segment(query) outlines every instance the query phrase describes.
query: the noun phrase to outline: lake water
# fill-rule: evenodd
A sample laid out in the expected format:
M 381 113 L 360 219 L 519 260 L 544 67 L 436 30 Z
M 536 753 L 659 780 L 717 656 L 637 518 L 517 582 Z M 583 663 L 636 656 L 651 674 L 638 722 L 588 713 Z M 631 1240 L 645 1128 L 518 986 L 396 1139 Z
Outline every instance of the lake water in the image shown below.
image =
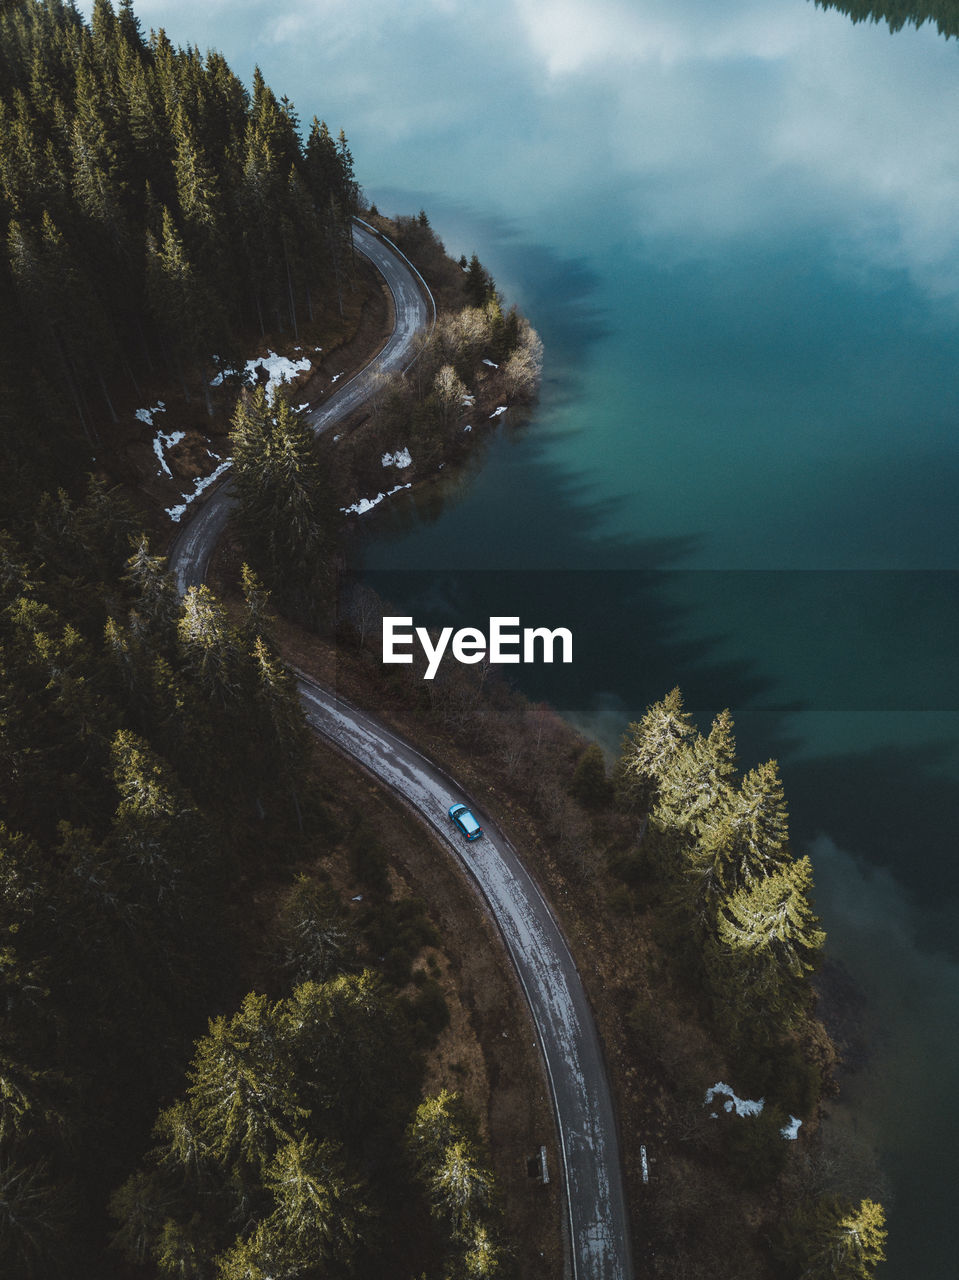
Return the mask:
M 954 833 L 959 797 L 959 691 L 953 655 L 959 610 L 959 49 L 926 28 L 891 34 L 793 0 L 493 0 L 482 7 L 456 0 L 219 0 L 201 8 L 181 0 L 142 0 L 144 26 L 165 26 L 174 41 L 218 46 L 248 82 L 255 63 L 301 110 L 347 130 L 366 191 L 385 212 L 426 210 L 452 252 L 478 252 L 509 299 L 519 302 L 546 340 L 543 402 L 527 427 L 475 423 L 490 445 L 466 474 L 415 497 L 399 495 L 367 518 L 366 562 L 397 602 L 472 622 L 503 611 L 574 627 L 578 654 L 573 667 L 533 673 L 528 686 L 614 746 L 627 721 L 678 682 L 702 724 L 723 705 L 733 709 L 743 763 L 780 758 L 798 845 L 811 848 L 831 952 L 848 966 L 868 996 L 872 1055 L 845 1091 L 857 1126 L 879 1144 L 892 1193 L 888 1280 L 953 1278 L 959 1235 L 952 1204 L 959 1168 L 954 1082 L 959 1078 L 959 872 Z

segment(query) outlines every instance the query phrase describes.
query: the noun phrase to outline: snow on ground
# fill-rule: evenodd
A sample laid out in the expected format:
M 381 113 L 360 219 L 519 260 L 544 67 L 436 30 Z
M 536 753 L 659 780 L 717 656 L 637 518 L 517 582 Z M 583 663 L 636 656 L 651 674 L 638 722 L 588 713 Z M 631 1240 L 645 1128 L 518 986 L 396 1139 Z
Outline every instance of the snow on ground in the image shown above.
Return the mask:
M 499 365 L 487 358 L 483 358 L 483 363 L 491 368 L 498 369 Z
M 165 451 L 171 448 L 184 438 L 186 432 L 176 431 L 165 433 L 161 430 L 158 430 L 153 440 L 153 449 L 159 461 L 161 470 L 156 473 L 160 475 L 165 473 L 168 477 L 172 478 L 172 474 L 165 457 Z
M 396 466 L 399 469 L 405 469 L 412 465 L 412 459 L 407 446 L 402 449 L 394 453 L 385 452 L 382 456 L 382 467 Z
M 290 381 L 298 374 L 309 370 L 312 362 L 308 356 L 297 361 L 293 361 L 270 350 L 266 356 L 255 358 L 246 362 L 244 369 L 245 374 L 255 380 L 258 369 L 263 369 L 267 374 L 266 392 L 269 397 L 282 384 Z
M 194 488 L 192 493 L 182 495 L 184 500 L 182 504 L 166 509 L 167 513 L 173 522 L 178 523 L 186 511 L 188 506 L 231 466 L 231 459 L 226 459 L 220 463 L 214 471 L 208 476 L 199 478 L 194 482 Z
M 337 374 L 332 376 L 331 382 L 335 382 L 344 375 L 342 371 Z
M 185 433 L 181 431 L 165 432 L 158 428 L 152 442 L 153 450 L 161 466 L 156 475 L 165 475 L 172 479 L 172 474 L 165 457 L 165 451 L 171 448 L 184 438 Z M 142 408 L 135 411 L 135 416 L 140 422 L 152 427 L 154 415 L 160 412 L 165 412 L 165 403 L 160 401 L 155 405 L 148 408 Z
M 798 1132 L 803 1120 L 790 1116 L 789 1123 L 780 1129 L 780 1133 L 783 1138 L 789 1140 L 796 1140 L 798 1137 Z
M 306 355 L 296 362 L 269 350 L 266 356 L 254 358 L 246 362 L 242 373 L 247 380 L 256 380 L 256 371 L 261 368 L 267 372 L 268 378 L 266 385 L 267 396 L 283 383 L 291 381 L 296 374 L 307 371 L 312 366 L 312 359 Z M 241 371 L 233 368 L 224 368 L 210 382 L 209 386 L 220 386 L 227 376 L 236 376 Z M 296 352 L 302 351 L 304 347 L 298 346 L 292 349 Z M 322 347 L 314 347 L 314 354 L 322 351 Z
M 471 424 L 467 424 L 464 428 L 464 432 L 471 432 L 472 428 Z
M 135 417 L 140 421 L 151 426 L 153 425 L 153 414 L 161 411 L 165 411 L 165 406 L 164 402 L 160 401 L 154 407 L 135 410 Z
M 468 393 L 461 398 L 461 404 L 467 407 L 472 407 L 475 403 L 475 398 L 472 394 Z
M 735 1112 L 738 1116 L 754 1116 L 760 1114 L 764 1107 L 764 1098 L 757 1101 L 740 1099 L 729 1086 L 722 1082 L 718 1082 L 706 1091 L 704 1105 L 708 1105 L 716 1095 L 727 1095 L 727 1100 L 722 1104 L 727 1113 Z M 796 1140 L 803 1120 L 790 1115 L 788 1123 L 779 1130 L 783 1139 Z M 710 1118 L 719 1118 L 715 1111 L 710 1113 Z
M 381 501 L 401 490 L 411 488 L 411 483 L 396 486 L 388 492 L 381 492 L 374 498 L 362 498 L 349 507 L 341 508 L 341 512 L 345 514 L 365 514 Z
M 718 1093 L 728 1095 L 728 1100 L 723 1104 L 724 1110 L 728 1113 L 734 1110 L 738 1116 L 751 1116 L 760 1114 L 764 1106 L 764 1098 L 757 1101 L 739 1099 L 729 1086 L 720 1081 L 706 1091 L 704 1106 L 709 1104 Z
M 495 418 L 508 411 L 506 406 L 500 406 L 490 415 L 490 419 Z

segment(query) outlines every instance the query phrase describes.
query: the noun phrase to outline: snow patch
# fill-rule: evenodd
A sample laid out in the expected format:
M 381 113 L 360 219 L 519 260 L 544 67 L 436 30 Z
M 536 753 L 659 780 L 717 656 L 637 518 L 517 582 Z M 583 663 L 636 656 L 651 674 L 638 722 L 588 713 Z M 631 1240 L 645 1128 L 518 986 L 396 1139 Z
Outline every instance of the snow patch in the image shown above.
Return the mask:
M 335 382 L 343 376 L 343 372 L 341 372 L 331 377 L 331 382 Z
M 798 1131 L 802 1124 L 802 1120 L 790 1115 L 789 1123 L 780 1129 L 780 1133 L 783 1138 L 789 1140 L 794 1140 L 798 1139 Z
M 341 436 L 342 435 L 338 434 L 333 436 L 333 441 L 334 443 L 338 441 L 341 437 Z
M 291 381 L 297 374 L 310 370 L 311 360 L 307 357 L 294 361 L 270 351 L 264 356 L 255 358 L 246 362 L 243 373 L 251 378 L 256 379 L 258 369 L 264 370 L 267 374 L 266 392 L 269 397 L 281 384 Z
M 405 469 L 412 465 L 412 459 L 407 446 L 402 449 L 394 453 L 387 452 L 382 455 L 382 467 L 396 466 L 399 469 Z
M 303 412 L 310 408 L 309 402 L 305 402 L 297 406 L 296 411 L 299 412 Z
M 461 398 L 461 404 L 467 407 L 472 407 L 475 403 L 475 398 L 472 394 L 468 393 Z
M 345 514 L 365 514 L 381 501 L 401 490 L 411 488 L 411 483 L 396 486 L 387 492 L 381 492 L 374 498 L 362 498 L 349 507 L 341 508 L 341 512 Z
M 495 418 L 508 411 L 506 406 L 500 406 L 490 415 L 490 419 Z
M 158 430 L 152 442 L 154 451 L 160 464 L 161 470 L 157 472 L 158 475 L 165 474 L 172 479 L 172 474 L 165 457 L 165 451 L 171 448 L 184 438 L 186 432 L 180 431 L 175 431 L 168 433 Z
M 472 428 L 471 424 L 467 424 L 464 428 L 464 432 L 471 432 Z
M 494 369 L 499 369 L 499 365 L 487 358 L 483 358 L 482 363 Z
M 166 509 L 171 521 L 178 523 L 186 511 L 188 505 L 204 492 L 218 477 L 231 466 L 232 459 L 225 459 L 209 476 L 198 478 L 194 483 L 193 493 L 182 495 L 183 499 L 182 504 Z
M 725 1112 L 730 1113 L 734 1111 L 740 1116 L 752 1116 L 760 1114 L 764 1107 L 764 1098 L 757 1101 L 739 1099 L 729 1086 L 721 1082 L 717 1083 L 706 1091 L 704 1106 L 708 1105 L 717 1094 L 728 1095 L 728 1100 L 723 1104 Z
M 150 408 L 143 408 L 135 411 L 135 418 L 149 426 L 153 426 L 153 414 L 161 411 L 165 411 L 165 405 L 162 401 Z

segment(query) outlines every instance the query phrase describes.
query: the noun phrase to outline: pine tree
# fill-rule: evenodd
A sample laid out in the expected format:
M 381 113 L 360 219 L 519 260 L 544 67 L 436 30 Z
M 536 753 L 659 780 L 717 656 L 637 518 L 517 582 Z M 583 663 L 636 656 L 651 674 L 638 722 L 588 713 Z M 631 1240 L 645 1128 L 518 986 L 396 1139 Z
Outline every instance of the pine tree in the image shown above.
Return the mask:
M 182 611 L 178 626 L 180 649 L 187 671 L 210 699 L 222 706 L 236 704 L 244 686 L 240 639 L 223 606 L 205 585 L 189 588 L 182 602 Z
M 803 1220 L 799 1251 L 803 1258 L 799 1275 L 801 1280 L 872 1280 L 879 1265 L 885 1258 L 884 1246 L 887 1235 L 884 1212 L 881 1205 L 869 1199 L 862 1200 L 858 1206 L 846 1200 L 834 1199 L 820 1202 L 811 1215 Z
M 316 609 L 316 594 L 323 589 L 328 570 L 325 556 L 330 505 L 312 434 L 303 415 L 294 410 L 285 395 L 278 390 L 268 402 L 263 388 L 241 397 L 234 415 L 231 437 L 234 474 L 238 501 L 236 518 L 246 550 L 254 567 L 283 601 L 295 611 L 308 615 Z
M 689 874 L 698 884 L 697 891 L 703 904 L 714 903 L 718 895 L 728 894 L 754 885 L 766 877 L 790 865 L 791 857 L 788 847 L 788 820 L 782 786 L 776 762 L 771 761 L 748 772 L 737 790 L 730 792 L 703 823 L 699 838 L 687 855 Z
M 28 1280 L 49 1274 L 49 1268 L 61 1261 L 63 1228 L 70 1208 L 66 1188 L 56 1186 L 51 1180 L 47 1169 L 41 1162 L 21 1163 L 13 1153 L 0 1154 L 0 1264 L 5 1274 Z
M 291 1140 L 280 1147 L 264 1178 L 265 1185 L 272 1194 L 276 1207 L 269 1221 L 270 1232 L 282 1242 L 282 1251 L 288 1266 L 311 1266 L 317 1257 L 335 1257 L 341 1266 L 359 1236 L 366 1213 L 359 1185 L 349 1181 L 345 1173 L 341 1153 L 330 1143 L 320 1143 L 303 1137 Z
M 485 307 L 495 290 L 495 286 L 491 276 L 482 266 L 478 257 L 475 253 L 471 257 L 464 278 L 464 289 L 469 305 L 480 308 Z
M 279 1144 L 288 1141 L 298 1122 L 307 1114 L 298 1101 L 293 1066 L 282 1034 L 281 1011 L 263 996 L 251 994 L 245 998 L 239 1012 L 228 1020 L 222 1016 L 210 1021 L 208 1034 L 199 1041 L 190 1072 L 189 1103 L 194 1118 L 200 1153 L 224 1167 L 239 1166 L 256 1173 L 269 1165 Z
M 641 803 L 655 796 L 658 785 L 667 775 L 679 753 L 696 732 L 690 715 L 683 710 L 682 696 L 678 688 L 674 688 L 662 701 L 652 704 L 639 722 L 631 723 L 623 740 L 617 772 L 618 789 L 627 797 Z
M 725 809 L 728 805 L 736 769 L 732 720 L 728 711 L 724 711 L 714 721 L 709 735 L 705 738 L 697 733 L 677 748 L 658 777 L 659 800 L 655 812 L 656 817 L 666 826 L 698 836 L 709 825 L 712 815 Z
M 174 638 L 179 610 L 179 602 L 173 577 L 168 571 L 165 557 L 152 555 L 146 535 L 140 536 L 133 554 L 127 559 L 124 581 L 132 597 L 131 628 L 140 639 L 149 638 L 157 648 L 167 648 Z
M 429 1177 L 429 1191 L 434 1212 L 448 1219 L 454 1235 L 465 1235 L 477 1220 L 481 1219 L 490 1206 L 492 1197 L 492 1176 L 480 1163 L 472 1144 L 465 1140 L 459 1140 L 444 1148 L 439 1164 Z
M 722 1017 L 734 1039 L 774 1040 L 782 1030 L 794 1025 L 810 1006 L 811 992 L 806 978 L 819 964 L 825 937 L 811 908 L 812 868 L 806 857 L 756 882 L 751 888 L 739 890 L 721 904 L 717 919 L 717 935 L 707 954 L 707 965 Z
M 475 1137 L 475 1128 L 461 1095 L 442 1089 L 438 1095 L 428 1097 L 420 1104 L 407 1131 L 407 1146 L 421 1177 L 428 1177 L 437 1166 L 445 1149 L 457 1141 Z

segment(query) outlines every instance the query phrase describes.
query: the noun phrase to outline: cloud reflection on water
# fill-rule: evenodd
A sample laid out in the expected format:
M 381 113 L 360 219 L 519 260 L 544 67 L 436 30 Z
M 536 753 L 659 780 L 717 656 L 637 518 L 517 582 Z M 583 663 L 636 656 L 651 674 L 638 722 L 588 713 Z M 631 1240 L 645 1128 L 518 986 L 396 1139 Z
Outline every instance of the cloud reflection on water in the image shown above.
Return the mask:
M 413 0 L 401 6 L 379 0 L 216 0 L 200 8 L 183 0 L 141 0 L 137 7 L 144 27 L 164 25 L 173 40 L 220 47 L 245 78 L 257 60 L 278 91 L 291 95 L 306 120 L 315 112 L 348 131 L 365 183 L 429 188 L 530 216 L 548 215 L 556 233 L 574 229 L 581 202 L 613 201 L 616 232 L 670 243 L 674 252 L 703 252 L 704 241 L 779 234 L 786 228 L 830 226 L 837 258 L 905 270 L 930 293 L 959 295 L 959 172 L 954 141 L 959 131 L 959 68 L 955 47 L 929 27 L 890 35 L 884 27 L 851 24 L 841 13 L 819 10 L 806 0 L 734 0 L 720 9 L 707 0 L 502 0 L 480 7 L 462 0 Z

